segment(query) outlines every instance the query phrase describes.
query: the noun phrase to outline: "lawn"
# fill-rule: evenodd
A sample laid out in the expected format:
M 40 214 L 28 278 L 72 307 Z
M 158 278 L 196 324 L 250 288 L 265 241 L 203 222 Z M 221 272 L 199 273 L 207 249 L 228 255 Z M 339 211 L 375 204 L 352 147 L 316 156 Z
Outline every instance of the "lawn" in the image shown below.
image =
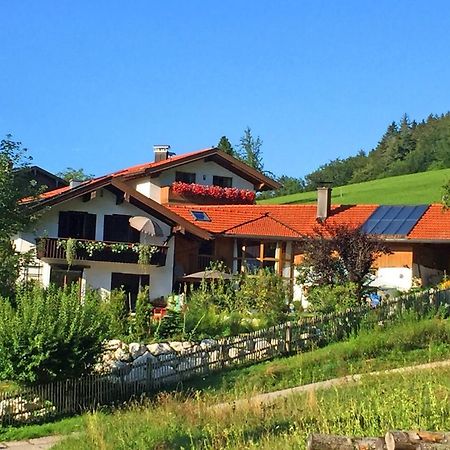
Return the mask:
M 436 318 L 417 322 L 410 320 L 390 327 L 386 329 L 381 327 L 371 331 L 363 331 L 357 336 L 345 342 L 336 343 L 315 351 L 228 371 L 186 384 L 175 395 L 178 401 L 190 408 L 198 403 L 208 405 L 222 401 L 242 398 L 263 392 L 268 392 L 355 373 L 362 373 L 391 368 L 418 364 L 450 358 L 450 321 Z M 67 434 L 72 431 L 86 430 L 93 426 L 91 420 L 109 420 L 117 414 L 125 414 L 124 411 L 110 415 L 87 415 L 61 420 L 53 423 L 15 428 L 0 428 L 0 441 L 44 436 L 51 434 Z M 164 399 L 173 399 L 172 394 L 166 393 Z
M 372 377 L 366 377 L 358 387 L 349 386 L 292 396 L 268 405 L 250 405 L 233 409 L 209 408 L 209 403 L 198 399 L 185 400 L 170 396 L 163 396 L 158 403 L 137 406 L 109 415 L 95 413 L 87 417 L 85 432 L 80 436 L 68 439 L 54 448 L 67 450 L 110 449 L 250 449 L 254 448 L 275 450 L 289 448 L 304 449 L 308 433 L 316 432 L 355 436 L 379 436 L 392 429 L 421 429 L 433 431 L 450 430 L 450 369 L 440 369 L 405 375 L 395 374 Z
M 419 204 L 440 203 L 442 194 L 441 187 L 450 177 L 450 169 L 438 170 L 414 174 L 392 177 L 344 186 L 334 188 L 332 194 L 332 204 Z M 317 199 L 316 191 L 293 194 L 260 201 L 257 203 L 264 204 L 302 204 L 315 203 Z

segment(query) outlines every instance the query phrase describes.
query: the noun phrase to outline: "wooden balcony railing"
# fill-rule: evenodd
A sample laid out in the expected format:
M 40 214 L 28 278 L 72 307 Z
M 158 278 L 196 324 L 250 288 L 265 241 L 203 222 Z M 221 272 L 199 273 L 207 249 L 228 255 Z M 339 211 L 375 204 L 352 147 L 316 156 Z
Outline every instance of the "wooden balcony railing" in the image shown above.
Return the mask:
M 74 261 L 98 261 L 136 264 L 140 263 L 140 244 L 134 243 L 113 242 L 76 239 Z M 37 258 L 44 260 L 49 259 L 67 260 L 66 251 L 67 243 L 68 239 L 44 237 L 36 239 Z M 149 257 L 149 265 L 165 266 L 168 246 L 154 246 L 158 249 Z

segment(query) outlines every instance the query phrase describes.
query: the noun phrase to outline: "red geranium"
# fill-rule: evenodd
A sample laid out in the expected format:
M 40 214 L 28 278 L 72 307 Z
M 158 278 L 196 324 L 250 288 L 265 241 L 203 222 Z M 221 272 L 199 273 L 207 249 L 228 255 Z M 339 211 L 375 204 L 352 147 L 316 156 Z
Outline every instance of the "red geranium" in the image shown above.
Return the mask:
M 225 188 L 218 186 L 203 185 L 191 183 L 176 182 L 172 184 L 172 191 L 180 195 L 187 196 L 200 196 L 217 199 L 218 200 L 226 200 L 230 203 L 241 204 L 253 204 L 255 200 L 255 193 L 249 190 L 234 188 Z

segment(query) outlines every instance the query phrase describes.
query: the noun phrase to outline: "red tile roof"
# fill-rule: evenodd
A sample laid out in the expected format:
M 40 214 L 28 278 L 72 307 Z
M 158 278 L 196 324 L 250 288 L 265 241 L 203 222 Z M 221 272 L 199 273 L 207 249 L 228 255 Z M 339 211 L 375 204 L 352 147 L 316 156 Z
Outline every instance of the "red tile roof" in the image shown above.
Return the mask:
M 222 205 L 218 206 L 204 205 L 168 205 L 171 210 L 184 218 L 213 233 L 235 235 L 273 236 L 290 238 L 294 238 L 304 234 L 312 233 L 315 227 L 319 225 L 316 219 L 316 205 Z M 346 224 L 354 226 L 360 226 L 378 206 L 375 205 L 351 205 L 347 206 L 332 206 L 331 214 L 326 223 L 335 224 Z M 212 219 L 208 222 L 196 221 L 192 215 L 190 210 L 202 210 Z
M 450 239 L 450 211 L 444 211 L 442 205 L 434 204 L 429 207 L 422 217 L 411 231 L 408 236 L 409 239 L 438 240 L 446 240 Z
M 199 156 L 200 158 L 203 153 L 208 153 L 215 148 L 211 147 L 191 152 L 173 156 L 171 156 L 167 159 L 156 162 L 149 162 L 137 165 L 114 172 L 111 175 L 114 177 L 121 176 L 139 175 L 140 173 L 144 174 L 146 170 L 160 168 L 162 169 L 166 166 L 171 166 L 173 163 L 183 161 L 184 159 L 188 159 L 194 156 Z

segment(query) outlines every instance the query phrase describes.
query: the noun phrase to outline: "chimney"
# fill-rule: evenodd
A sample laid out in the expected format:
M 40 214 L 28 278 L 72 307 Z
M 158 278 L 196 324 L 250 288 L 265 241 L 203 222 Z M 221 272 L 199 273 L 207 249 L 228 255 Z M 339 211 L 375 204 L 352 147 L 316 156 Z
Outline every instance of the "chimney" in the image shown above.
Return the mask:
M 167 160 L 169 156 L 170 145 L 155 145 L 153 146 L 154 152 L 154 162 L 158 162 L 160 161 Z
M 317 187 L 317 213 L 316 217 L 321 222 L 326 220 L 330 213 L 331 207 L 331 195 L 332 189 L 327 183 L 323 183 Z
M 82 181 L 71 179 L 69 185 L 72 190 L 74 188 L 77 187 L 83 183 L 83 181 Z

